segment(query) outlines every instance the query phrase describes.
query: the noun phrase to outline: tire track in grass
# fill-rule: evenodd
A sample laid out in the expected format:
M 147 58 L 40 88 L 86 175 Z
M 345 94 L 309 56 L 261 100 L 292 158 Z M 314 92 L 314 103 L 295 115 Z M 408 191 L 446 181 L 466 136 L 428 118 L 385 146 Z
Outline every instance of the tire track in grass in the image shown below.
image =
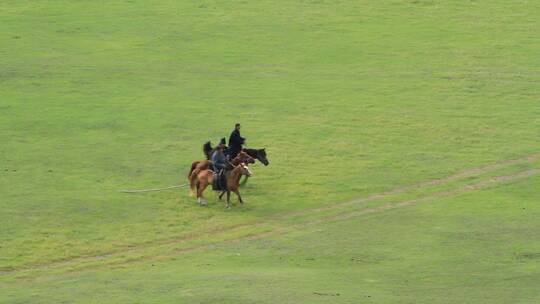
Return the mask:
M 433 194 L 415 199 L 406 200 L 395 203 L 389 203 L 374 207 L 340 214 L 326 218 L 322 221 L 318 221 L 318 223 L 323 222 L 327 222 L 345 220 L 366 214 L 379 212 L 424 203 L 433 202 L 434 200 L 448 197 L 476 190 L 486 189 L 494 186 L 508 183 L 512 181 L 533 176 L 540 173 L 540 167 L 527 170 L 508 175 L 492 177 L 487 179 L 453 189 L 440 191 Z
M 245 241 L 253 241 L 276 236 L 284 235 L 292 231 L 296 231 L 327 223 L 347 220 L 365 215 L 378 213 L 399 208 L 416 205 L 423 203 L 432 203 L 438 199 L 449 197 L 459 194 L 488 188 L 535 175 L 540 173 L 540 168 L 535 168 L 508 175 L 492 177 L 485 180 L 461 186 L 451 190 L 444 190 L 423 197 L 395 202 L 358 210 L 349 211 L 338 214 L 320 218 L 284 227 L 278 227 L 269 231 L 265 231 L 231 239 L 195 246 L 173 250 L 167 254 L 159 256 L 145 256 L 106 264 L 107 267 L 124 265 L 144 261 L 160 261 L 169 259 L 174 256 L 207 250 L 214 250 L 225 244 L 238 243 Z
M 261 228 L 267 225 L 295 217 L 321 213 L 325 211 L 336 210 L 349 206 L 385 198 L 410 191 L 439 185 L 469 177 L 488 173 L 500 169 L 540 158 L 540 153 L 534 153 L 519 158 L 502 161 L 480 167 L 469 169 L 444 177 L 430 180 L 406 186 L 402 186 L 386 191 L 373 194 L 369 196 L 327 206 L 303 211 L 290 212 L 271 216 L 264 220 L 256 220 L 227 227 L 217 227 L 197 234 L 193 233 L 179 237 L 164 239 L 138 244 L 132 244 L 112 251 L 54 260 L 45 263 L 26 265 L 16 267 L 0 269 L 0 274 L 6 274 L 19 273 L 25 271 L 45 270 L 80 263 L 93 263 L 117 257 L 151 248 L 157 248 L 161 246 L 174 245 L 202 239 L 201 236 L 214 233 L 222 234 L 250 227 L 255 228 Z M 342 220 L 357 216 L 416 204 L 430 200 L 488 187 L 495 184 L 502 183 L 540 173 L 540 168 L 536 168 L 509 175 L 496 177 L 459 187 L 454 189 L 441 191 L 420 198 L 403 201 L 396 203 L 390 203 L 357 211 L 348 211 L 339 214 L 313 220 L 308 223 L 302 223 L 259 233 L 210 243 L 177 250 L 176 253 L 185 252 L 206 248 L 213 247 L 220 243 L 236 240 L 257 239 L 287 232 L 292 228 L 299 228 L 306 227 L 324 222 Z
M 440 178 L 430 180 L 410 185 L 398 187 L 387 191 L 373 194 L 363 198 L 359 198 L 331 205 L 298 212 L 294 214 L 292 213 L 282 215 L 277 217 L 279 218 L 283 217 L 300 216 L 314 212 L 318 212 L 338 209 L 347 206 L 364 203 L 375 200 L 385 198 L 390 196 L 404 193 L 413 190 L 441 185 L 450 182 L 487 173 L 525 162 L 535 160 L 540 158 L 540 153 L 534 153 L 519 158 L 502 161 L 475 168 L 468 169 L 463 171 Z

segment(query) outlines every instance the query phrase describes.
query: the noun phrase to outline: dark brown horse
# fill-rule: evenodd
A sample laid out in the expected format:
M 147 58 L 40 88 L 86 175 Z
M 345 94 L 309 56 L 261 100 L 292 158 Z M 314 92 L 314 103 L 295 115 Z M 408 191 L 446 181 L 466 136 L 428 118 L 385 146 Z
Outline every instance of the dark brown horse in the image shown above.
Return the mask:
M 247 154 L 253 158 L 258 160 L 266 166 L 270 165 L 269 164 L 266 153 L 265 148 L 261 149 L 242 148 L 244 149 L 241 150 L 247 153 Z M 203 151 L 208 161 L 209 160 L 210 160 L 212 155 L 216 148 L 212 146 L 210 140 L 203 145 Z
M 245 163 L 241 163 L 232 169 L 226 172 L 225 175 L 227 190 L 220 195 L 220 200 L 223 193 L 227 192 L 227 201 L 226 208 L 230 208 L 230 192 L 233 192 L 237 194 L 239 200 L 243 205 L 243 201 L 239 192 L 239 181 L 242 175 L 250 176 L 251 172 L 248 167 Z M 210 170 L 204 170 L 200 171 L 195 171 L 192 173 L 194 182 L 191 186 L 191 192 L 196 190 L 198 203 L 201 205 L 205 205 L 207 204 L 203 196 L 204 191 L 213 181 L 214 176 L 214 172 Z

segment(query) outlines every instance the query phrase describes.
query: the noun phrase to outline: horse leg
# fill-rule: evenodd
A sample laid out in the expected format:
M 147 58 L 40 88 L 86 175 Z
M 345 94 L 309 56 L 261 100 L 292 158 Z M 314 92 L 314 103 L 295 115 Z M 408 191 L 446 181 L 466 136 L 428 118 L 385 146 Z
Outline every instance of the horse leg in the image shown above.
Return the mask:
M 222 191 L 220 195 L 219 196 L 219 200 L 222 200 L 222 198 L 226 191 Z
M 240 193 L 238 189 L 236 189 L 235 191 L 234 189 L 234 194 L 235 192 L 238 197 L 240 203 L 242 204 L 244 203 L 241 197 Z
M 226 191 L 227 195 L 227 203 L 226 208 L 229 209 L 230 207 L 230 191 Z
M 203 196 L 204 191 L 206 188 L 208 184 L 204 182 L 203 183 L 199 183 L 198 188 L 198 201 L 201 206 L 203 206 L 207 205 L 207 203 Z
M 196 191 L 197 201 L 200 205 L 201 203 L 201 195 L 200 182 L 197 181 L 196 186 Z

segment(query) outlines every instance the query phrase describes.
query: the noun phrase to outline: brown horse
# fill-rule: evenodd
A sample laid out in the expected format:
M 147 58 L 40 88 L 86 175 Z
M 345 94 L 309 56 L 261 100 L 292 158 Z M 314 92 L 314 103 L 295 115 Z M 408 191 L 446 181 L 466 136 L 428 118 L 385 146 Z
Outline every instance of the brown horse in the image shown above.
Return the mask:
M 191 168 L 187 176 L 190 183 L 191 185 L 192 181 L 191 180 L 192 174 L 195 170 L 202 171 L 200 170 L 205 170 L 209 169 L 212 162 L 208 160 L 202 160 L 200 161 L 194 161 L 191 166 Z M 241 151 L 231 162 L 232 166 L 236 166 L 242 163 L 251 164 L 255 163 L 255 160 L 245 152 Z
M 220 199 L 223 193 L 227 192 L 227 203 L 226 208 L 230 208 L 230 193 L 231 191 L 237 194 L 239 200 L 243 205 L 243 201 L 240 194 L 238 190 L 240 177 L 243 175 L 250 176 L 251 172 L 248 167 L 245 163 L 241 163 L 235 167 L 231 170 L 225 172 L 226 185 L 228 190 L 224 191 L 220 196 Z M 196 171 L 192 172 L 194 183 L 191 184 L 191 192 L 196 190 L 198 203 L 201 205 L 205 205 L 207 204 L 203 196 L 203 192 L 208 186 L 212 184 L 215 173 L 213 171 L 206 169 L 208 170 Z

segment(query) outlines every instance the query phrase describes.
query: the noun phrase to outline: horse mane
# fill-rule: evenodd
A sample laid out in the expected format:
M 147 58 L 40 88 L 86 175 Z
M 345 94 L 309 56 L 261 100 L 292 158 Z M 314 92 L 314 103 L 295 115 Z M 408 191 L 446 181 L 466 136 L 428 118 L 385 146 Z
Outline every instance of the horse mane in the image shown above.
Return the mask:
M 244 148 L 241 150 L 252 157 L 254 157 L 254 155 L 256 155 L 258 150 L 256 149 L 248 148 Z
M 264 149 L 247 148 L 243 148 L 242 152 L 243 151 L 250 156 L 254 158 L 257 158 L 258 154 L 265 151 L 264 150 Z
M 242 150 L 237 154 L 237 155 L 235 158 L 231 159 L 231 163 L 235 164 L 235 161 L 243 159 L 242 162 L 247 164 L 248 163 L 255 163 L 255 158 L 249 155 L 246 151 Z

